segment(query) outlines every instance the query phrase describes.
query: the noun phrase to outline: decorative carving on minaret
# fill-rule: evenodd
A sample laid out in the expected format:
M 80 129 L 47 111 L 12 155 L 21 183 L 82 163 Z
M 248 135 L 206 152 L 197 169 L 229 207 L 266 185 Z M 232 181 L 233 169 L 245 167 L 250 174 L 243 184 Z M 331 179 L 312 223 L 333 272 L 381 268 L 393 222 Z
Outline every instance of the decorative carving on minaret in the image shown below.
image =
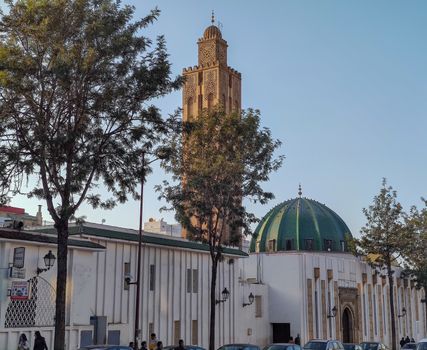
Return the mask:
M 213 98 L 217 97 L 216 87 L 217 89 L 217 71 L 215 70 L 210 70 L 206 72 L 204 72 L 204 96 L 205 100 L 208 100 L 210 94 L 212 94 Z
M 203 65 L 205 66 L 209 64 L 213 64 L 215 61 L 215 44 L 212 40 L 211 42 L 208 42 L 200 43 L 199 54 L 199 64 Z
M 184 89 L 184 98 L 186 102 L 189 98 L 191 98 L 195 99 L 196 95 L 197 81 L 197 75 L 195 74 L 191 74 L 193 75 L 187 75 Z

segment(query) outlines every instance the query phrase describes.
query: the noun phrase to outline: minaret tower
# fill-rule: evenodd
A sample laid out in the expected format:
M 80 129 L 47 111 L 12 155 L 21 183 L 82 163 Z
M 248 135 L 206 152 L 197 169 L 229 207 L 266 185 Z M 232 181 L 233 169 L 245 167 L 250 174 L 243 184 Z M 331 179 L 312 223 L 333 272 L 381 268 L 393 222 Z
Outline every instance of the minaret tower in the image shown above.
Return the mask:
M 220 105 L 224 108 L 227 113 L 241 110 L 241 74 L 227 65 L 227 42 L 222 38 L 222 34 L 219 28 L 214 25 L 214 16 L 212 15 L 212 23 L 204 32 L 203 37 L 198 40 L 198 65 L 193 67 L 185 68 L 182 73 L 186 80 L 183 90 L 183 117 L 184 121 L 198 116 L 203 109 L 210 109 L 215 106 Z

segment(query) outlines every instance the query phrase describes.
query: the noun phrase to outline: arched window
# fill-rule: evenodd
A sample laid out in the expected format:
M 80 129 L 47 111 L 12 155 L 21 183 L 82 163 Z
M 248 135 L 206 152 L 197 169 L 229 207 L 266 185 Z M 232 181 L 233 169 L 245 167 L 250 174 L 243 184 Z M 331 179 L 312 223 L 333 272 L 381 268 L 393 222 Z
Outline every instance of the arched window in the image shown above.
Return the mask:
M 201 93 L 198 97 L 198 113 L 200 114 L 203 108 L 203 96 Z
M 190 96 L 187 100 L 187 116 L 188 118 L 192 118 L 194 116 L 193 113 L 193 98 L 191 97 Z
M 211 110 L 213 106 L 213 95 L 211 92 L 208 96 L 208 111 L 212 111 Z

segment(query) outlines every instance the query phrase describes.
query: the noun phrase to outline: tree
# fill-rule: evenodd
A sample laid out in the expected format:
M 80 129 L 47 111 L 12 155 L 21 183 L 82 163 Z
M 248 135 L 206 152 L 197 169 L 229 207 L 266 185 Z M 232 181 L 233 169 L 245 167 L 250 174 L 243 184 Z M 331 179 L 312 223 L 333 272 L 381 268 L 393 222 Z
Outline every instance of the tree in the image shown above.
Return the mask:
M 391 186 L 387 186 L 387 181 L 383 178 L 382 187 L 379 194 L 374 197 L 373 203 L 368 209 L 364 208 L 363 211 L 366 217 L 367 221 L 366 225 L 361 229 L 362 238 L 356 241 L 357 246 L 361 253 L 366 256 L 371 265 L 379 271 L 384 270 L 389 282 L 389 293 L 391 320 L 392 350 L 396 350 L 396 337 L 394 296 L 393 292 L 394 284 L 394 264 L 396 264 L 398 259 L 402 257 L 408 240 L 408 232 L 405 227 L 405 214 L 401 205 L 397 200 L 397 193 L 393 190 Z M 375 255 L 375 259 L 371 258 Z
M 158 18 L 159 10 L 155 9 L 143 19 L 133 20 L 134 9 L 130 6 L 121 6 L 119 1 L 107 0 L 24 0 L 15 2 L 8 0 L 8 14 L 1 12 L 0 31 L 0 197 L 4 202 L 9 196 L 22 193 L 24 180 L 33 175 L 37 182 L 26 195 L 45 200 L 58 235 L 55 329 L 55 350 L 64 349 L 66 287 L 68 240 L 68 222 L 84 201 L 94 206 L 108 209 L 126 201 L 129 196 L 138 199 L 137 186 L 142 174 L 141 154 L 144 149 L 157 146 L 168 129 L 169 121 L 162 118 L 157 108 L 143 104 L 181 86 L 181 78 L 170 79 L 171 69 L 163 37 L 158 37 L 155 43 L 141 35 L 141 31 Z M 101 181 L 109 192 L 111 198 L 102 198 L 97 187 Z
M 227 114 L 220 108 L 210 112 L 205 110 L 195 120 L 184 122 L 182 134 L 170 139 L 173 157 L 163 165 L 177 183 L 171 185 L 167 182 L 158 189 L 175 210 L 177 219 L 187 231 L 187 238 L 209 244 L 211 259 L 209 349 L 214 350 L 217 267 L 223 256 L 223 246 L 227 244 L 238 244 L 242 236 L 251 232 L 250 225 L 257 221 L 255 217 L 242 203 L 242 199 L 246 198 L 262 204 L 273 198 L 273 194 L 262 189 L 260 183 L 268 180 L 270 173 L 278 169 L 282 164 L 283 156 L 273 157 L 274 151 L 282 144 L 277 140 L 273 140 L 269 129 L 260 129 L 260 116 L 258 111 L 248 110 L 247 112 Z
M 427 254 L 426 256 L 427 248 L 427 200 L 422 198 L 425 207 L 420 210 L 415 206 L 412 207 L 409 215 L 406 221 L 406 226 L 411 237 L 408 242 L 408 248 L 405 252 L 404 258 L 405 262 L 405 269 L 404 273 L 413 279 L 417 288 L 424 291 L 424 295 L 423 302 L 427 303 Z M 427 306 L 426 309 L 426 320 L 427 318 Z

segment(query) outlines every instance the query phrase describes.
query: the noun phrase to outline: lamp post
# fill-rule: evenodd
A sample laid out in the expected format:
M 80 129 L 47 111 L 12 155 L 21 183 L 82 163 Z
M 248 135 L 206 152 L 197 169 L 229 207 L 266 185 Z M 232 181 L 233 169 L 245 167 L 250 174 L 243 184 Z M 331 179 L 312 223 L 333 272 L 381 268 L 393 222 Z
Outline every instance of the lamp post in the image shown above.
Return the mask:
M 245 307 L 250 305 L 253 304 L 255 298 L 253 294 L 251 293 L 253 292 L 251 292 L 248 297 L 248 301 L 250 302 L 246 303 L 242 303 L 244 304 L 241 306 Z
M 327 318 L 332 318 L 336 317 L 337 311 L 337 309 L 335 305 L 331 310 L 330 314 L 327 315 Z
M 129 284 L 136 284 L 135 321 L 134 330 L 134 350 L 138 350 L 139 321 L 140 316 L 140 307 L 141 273 L 142 244 L 142 238 L 143 232 L 142 228 L 143 214 L 143 203 L 144 185 L 146 173 L 145 168 L 148 165 L 159 159 L 161 160 L 166 159 L 170 156 L 171 150 L 167 148 L 161 148 L 156 153 L 156 157 L 148 162 L 147 163 L 145 158 L 146 154 L 146 150 L 142 152 L 142 165 L 141 182 L 140 197 L 139 220 L 139 238 L 138 242 L 137 275 L 135 282 L 126 282 Z
M 43 272 L 47 271 L 53 266 L 56 259 L 55 255 L 53 254 L 51 250 L 49 250 L 49 252 L 43 257 L 46 268 L 41 268 L 37 267 L 36 273 L 38 275 Z
M 218 304 L 226 301 L 228 298 L 230 294 L 230 292 L 226 289 L 228 288 L 224 288 L 221 294 L 222 294 L 223 299 L 216 300 L 215 303 Z
M 398 318 L 405 317 L 407 312 L 406 308 L 404 307 L 403 307 L 400 315 L 398 315 Z

